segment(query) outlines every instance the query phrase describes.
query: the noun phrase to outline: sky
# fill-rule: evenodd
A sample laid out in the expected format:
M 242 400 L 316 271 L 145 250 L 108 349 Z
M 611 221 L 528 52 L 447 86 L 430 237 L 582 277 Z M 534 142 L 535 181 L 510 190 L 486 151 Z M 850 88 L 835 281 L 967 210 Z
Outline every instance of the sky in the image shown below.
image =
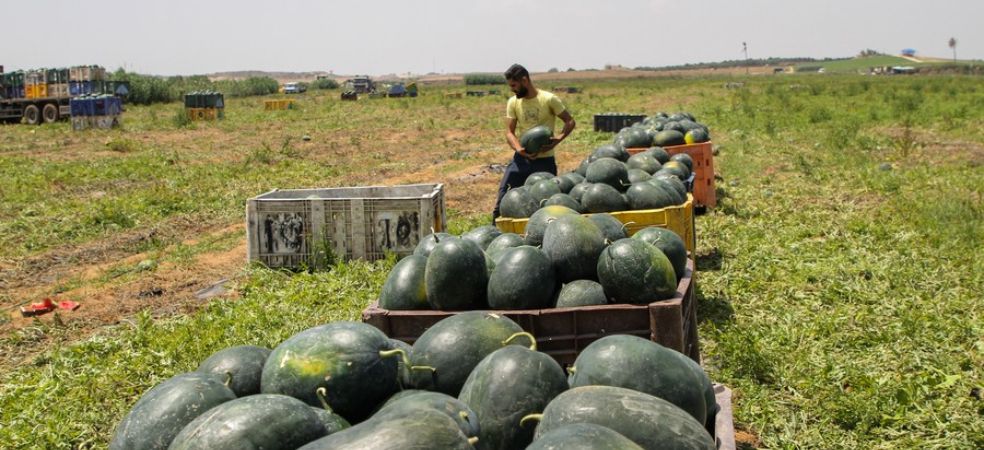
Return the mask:
M 488 0 L 346 1 L 170 0 L 158 1 L 122 0 L 34 0 L 4 2 L 2 10 L 5 44 L 0 47 L 0 64 L 9 70 L 91 64 L 149 74 L 184 75 L 243 70 L 284 71 L 329 71 L 340 74 L 501 72 L 515 61 L 534 71 L 599 68 L 611 63 L 626 66 L 662 66 L 743 58 L 742 42 L 747 42 L 749 57 L 851 57 L 866 47 L 894 55 L 909 47 L 926 56 L 952 57 L 947 41 L 955 36 L 959 59 L 984 59 L 984 0 L 824 0 L 606 0 Z

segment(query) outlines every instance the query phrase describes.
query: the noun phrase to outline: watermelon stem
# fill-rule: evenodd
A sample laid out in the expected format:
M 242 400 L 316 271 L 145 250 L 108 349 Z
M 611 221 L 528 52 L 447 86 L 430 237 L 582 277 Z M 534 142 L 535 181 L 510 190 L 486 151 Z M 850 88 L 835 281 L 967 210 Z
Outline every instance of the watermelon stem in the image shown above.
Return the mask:
M 527 337 L 531 341 L 531 345 L 529 347 L 530 350 L 536 351 L 537 347 L 535 337 L 531 333 L 525 332 L 517 332 L 510 336 L 502 342 L 503 346 L 509 345 L 514 339 L 518 337 L 523 336 Z
M 630 224 L 634 224 L 637 222 L 631 221 L 630 221 L 622 224 L 622 231 L 628 234 L 627 229 L 627 228 Z
M 226 387 L 230 387 L 231 385 L 232 380 L 233 376 L 231 372 L 230 371 L 226 371 L 225 373 L 226 377 L 224 384 Z
M 479 438 L 477 437 L 471 437 L 467 439 L 468 443 L 474 446 L 479 440 Z
M 316 395 L 324 410 L 333 413 L 333 411 L 327 401 L 327 391 L 325 387 L 319 387 L 316 391 Z
M 543 414 L 541 413 L 539 414 L 532 414 L 525 416 L 521 419 L 520 424 L 521 427 L 525 427 L 526 423 L 529 421 L 534 420 L 538 422 L 542 421 Z
M 406 353 L 403 349 L 393 349 L 391 350 L 384 350 L 379 352 L 379 356 L 382 358 L 388 358 L 396 355 L 400 356 L 403 363 L 406 367 L 410 367 L 411 365 L 410 361 Z

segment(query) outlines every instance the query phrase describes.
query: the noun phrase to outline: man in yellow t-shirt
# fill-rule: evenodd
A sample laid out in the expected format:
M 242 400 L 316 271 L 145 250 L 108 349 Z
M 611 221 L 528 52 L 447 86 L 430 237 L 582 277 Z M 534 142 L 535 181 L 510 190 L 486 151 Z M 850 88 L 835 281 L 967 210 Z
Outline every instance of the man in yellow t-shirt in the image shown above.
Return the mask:
M 557 169 L 555 157 L 555 147 L 574 131 L 576 123 L 559 98 L 552 93 L 538 89 L 534 86 L 526 69 L 518 64 L 514 64 L 504 74 L 509 87 L 515 95 L 508 100 L 506 110 L 506 140 L 514 152 L 512 159 L 501 180 L 492 220 L 500 216 L 499 207 L 502 198 L 510 188 L 522 186 L 530 174 L 537 172 L 547 172 L 557 175 Z M 560 135 L 553 137 L 551 142 L 534 155 L 527 153 L 517 137 L 517 128 L 522 133 L 536 126 L 545 126 L 554 132 L 557 117 L 565 124 Z

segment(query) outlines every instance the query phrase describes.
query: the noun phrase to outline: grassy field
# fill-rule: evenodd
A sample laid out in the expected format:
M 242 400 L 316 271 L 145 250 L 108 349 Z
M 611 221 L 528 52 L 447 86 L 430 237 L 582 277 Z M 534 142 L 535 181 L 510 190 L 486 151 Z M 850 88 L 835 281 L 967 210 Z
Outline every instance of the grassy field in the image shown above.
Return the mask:
M 898 66 L 921 67 L 945 65 L 953 63 L 951 60 L 937 60 L 935 59 L 917 62 L 893 55 L 876 55 L 878 56 L 859 57 L 829 61 L 807 63 L 798 65 L 797 67 L 823 67 L 826 73 L 852 73 L 865 72 L 874 67 L 887 67 Z M 981 65 L 981 61 L 960 60 L 956 63 L 967 65 Z
M 581 125 L 560 150 L 561 168 L 572 169 L 583 155 L 612 136 L 591 131 L 591 113 L 609 111 L 690 111 L 710 127 L 716 145 L 720 207 L 697 219 L 700 333 L 703 355 L 712 378 L 734 388 L 736 422 L 746 448 L 984 448 L 984 255 L 984 87 L 977 78 L 915 77 L 794 76 L 746 78 L 741 89 L 724 89 L 731 77 L 580 82 L 585 93 L 562 96 Z M 10 308 L 33 296 L 57 294 L 86 303 L 79 311 L 27 322 L 11 314 L 0 320 L 0 448 L 102 448 L 116 424 L 143 391 L 173 374 L 192 370 L 210 353 L 238 343 L 272 346 L 302 329 L 333 320 L 352 319 L 376 296 L 392 261 L 345 263 L 328 272 L 294 274 L 244 266 L 242 216 L 245 199 L 272 188 L 445 181 L 454 232 L 486 222 L 498 176 L 488 165 L 506 162 L 500 132 L 504 97 L 447 99 L 443 91 L 425 89 L 422 98 L 339 102 L 333 93 L 301 96 L 301 111 L 263 112 L 260 98 L 229 100 L 226 120 L 212 124 L 180 125 L 178 104 L 130 108 L 123 130 L 73 134 L 66 125 L 0 127 L 0 304 Z M 222 277 L 231 278 L 229 294 L 205 303 L 187 294 Z M 159 299 L 138 295 L 156 285 L 167 290 Z

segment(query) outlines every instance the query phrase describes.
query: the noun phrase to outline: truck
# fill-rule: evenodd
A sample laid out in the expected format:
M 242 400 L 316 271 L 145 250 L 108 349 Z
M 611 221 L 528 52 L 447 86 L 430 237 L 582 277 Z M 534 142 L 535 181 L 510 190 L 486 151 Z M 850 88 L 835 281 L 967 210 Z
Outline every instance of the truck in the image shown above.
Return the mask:
M 79 66 L 61 69 L 41 69 L 4 73 L 0 65 L 0 123 L 25 123 L 33 125 L 44 123 L 52 123 L 71 116 L 70 102 L 72 98 L 96 94 L 116 94 L 116 86 L 112 82 L 106 81 L 105 69 L 99 66 Z

